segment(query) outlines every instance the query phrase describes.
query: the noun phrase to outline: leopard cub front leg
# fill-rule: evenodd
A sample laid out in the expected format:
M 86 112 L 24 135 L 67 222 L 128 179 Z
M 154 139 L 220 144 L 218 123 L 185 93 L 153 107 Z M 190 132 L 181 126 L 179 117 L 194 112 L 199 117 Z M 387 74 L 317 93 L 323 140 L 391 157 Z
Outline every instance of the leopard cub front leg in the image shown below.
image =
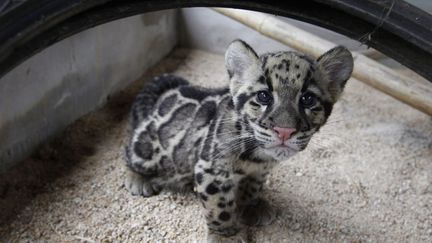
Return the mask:
M 250 175 L 243 178 L 239 181 L 239 186 L 236 201 L 239 208 L 239 216 L 241 223 L 251 226 L 262 226 L 269 225 L 275 221 L 277 212 L 275 208 L 272 207 L 261 195 L 266 174 L 261 174 L 257 175 Z
M 234 172 L 221 168 L 206 168 L 206 165 L 212 163 L 200 161 L 195 167 L 195 183 L 197 193 L 203 205 L 208 228 L 208 241 L 213 242 L 212 238 L 228 237 L 236 235 L 241 229 L 238 221 L 236 200 L 235 202 L 237 187 L 234 178 Z

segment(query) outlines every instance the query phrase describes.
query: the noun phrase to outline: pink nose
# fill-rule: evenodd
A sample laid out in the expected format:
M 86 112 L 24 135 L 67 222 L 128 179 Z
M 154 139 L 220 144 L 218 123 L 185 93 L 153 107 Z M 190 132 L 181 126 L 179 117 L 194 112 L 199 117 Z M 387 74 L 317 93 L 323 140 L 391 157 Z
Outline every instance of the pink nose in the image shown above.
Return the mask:
M 279 138 L 283 141 L 284 141 L 288 140 L 291 136 L 296 130 L 295 128 L 289 128 L 279 127 L 275 127 L 273 128 L 278 135 Z

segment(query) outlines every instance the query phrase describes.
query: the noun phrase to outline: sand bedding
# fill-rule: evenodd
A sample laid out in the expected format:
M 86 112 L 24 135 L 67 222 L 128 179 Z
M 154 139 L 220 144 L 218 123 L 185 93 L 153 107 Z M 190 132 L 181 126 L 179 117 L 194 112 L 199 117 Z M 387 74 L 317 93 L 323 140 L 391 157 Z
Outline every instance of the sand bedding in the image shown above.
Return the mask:
M 273 205 L 281 211 L 274 225 L 260 228 L 247 228 L 248 241 L 256 242 L 431 242 L 432 236 L 432 118 L 425 115 L 359 82 L 350 81 L 328 124 L 314 138 L 306 151 L 279 165 L 273 172 L 266 186 L 265 193 Z M 127 116 L 131 102 L 142 82 L 153 76 L 168 72 L 180 75 L 194 82 L 209 86 L 224 84 L 226 78 L 222 56 L 202 52 L 181 49 L 174 52 L 146 73 L 144 77 L 126 90 L 110 98 L 106 106 L 78 120 L 50 143 L 42 146 L 37 153 L 0 179 L 0 242 L 184 242 L 203 241 L 205 234 L 204 220 L 200 213 L 200 204 L 193 194 L 179 194 L 168 192 L 149 198 L 131 196 L 122 186 L 125 172 L 123 156 L 123 148 L 127 135 Z

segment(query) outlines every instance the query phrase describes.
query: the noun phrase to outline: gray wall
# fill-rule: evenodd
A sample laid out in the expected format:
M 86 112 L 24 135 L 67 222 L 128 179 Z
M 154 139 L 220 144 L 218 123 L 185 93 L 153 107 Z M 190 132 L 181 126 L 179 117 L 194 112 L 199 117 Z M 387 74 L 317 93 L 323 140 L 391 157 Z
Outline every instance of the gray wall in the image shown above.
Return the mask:
M 432 14 L 432 1 L 430 0 L 403 0 L 427 12 L 431 14 Z
M 138 78 L 151 66 L 171 51 L 179 39 L 182 46 L 222 54 L 231 41 L 238 38 L 245 40 L 260 53 L 277 50 L 289 50 L 288 47 L 261 35 L 255 31 L 207 8 L 190 8 L 181 10 L 180 17 L 175 10 L 157 12 L 128 18 L 116 21 L 87 30 L 47 48 L 4 76 L 0 81 L 0 172 L 30 154 L 37 145 L 62 129 L 81 116 L 103 104 L 108 95 L 117 91 Z M 286 21 L 338 44 L 344 45 L 353 50 L 362 49 L 359 43 L 336 33 L 308 24 L 286 18 L 280 18 Z M 431 11 L 432 1 L 426 0 L 408 0 L 425 10 Z
M 104 103 L 108 95 L 120 89 L 138 78 L 150 67 L 171 51 L 177 42 L 176 23 L 176 10 L 170 10 L 131 17 L 105 24 L 80 33 L 51 46 L 33 57 L 10 72 L 0 80 L 0 171 L 4 170 L 15 162 L 24 158 L 41 142 L 62 129 L 81 116 Z
M 278 42 L 266 37 L 251 29 L 227 17 L 207 8 L 186 8 L 181 10 L 181 14 L 180 22 L 181 26 L 180 42 L 182 46 L 195 48 L 221 54 L 225 52 L 227 46 L 232 40 L 240 38 L 247 42 L 259 53 L 280 50 L 290 50 L 290 48 Z M 364 49 L 366 47 L 360 45 L 360 43 L 337 33 L 310 24 L 283 17 L 279 18 L 283 20 L 303 29 L 335 43 L 346 46 L 352 50 Z

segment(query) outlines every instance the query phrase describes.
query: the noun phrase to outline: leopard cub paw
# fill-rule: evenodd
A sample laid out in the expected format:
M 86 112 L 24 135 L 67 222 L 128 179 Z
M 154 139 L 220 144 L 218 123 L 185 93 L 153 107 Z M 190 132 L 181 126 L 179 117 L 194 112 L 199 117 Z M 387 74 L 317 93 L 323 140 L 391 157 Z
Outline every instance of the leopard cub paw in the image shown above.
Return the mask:
M 264 226 L 272 224 L 276 220 L 277 210 L 274 208 L 266 201 L 263 199 L 259 198 L 254 200 L 250 203 L 246 205 L 241 209 L 240 216 L 240 221 L 244 224 L 250 226 Z
M 152 184 L 141 175 L 137 173 L 132 171 L 128 171 L 124 184 L 125 188 L 133 195 L 141 195 L 145 197 L 149 197 L 158 194 L 159 192 Z

